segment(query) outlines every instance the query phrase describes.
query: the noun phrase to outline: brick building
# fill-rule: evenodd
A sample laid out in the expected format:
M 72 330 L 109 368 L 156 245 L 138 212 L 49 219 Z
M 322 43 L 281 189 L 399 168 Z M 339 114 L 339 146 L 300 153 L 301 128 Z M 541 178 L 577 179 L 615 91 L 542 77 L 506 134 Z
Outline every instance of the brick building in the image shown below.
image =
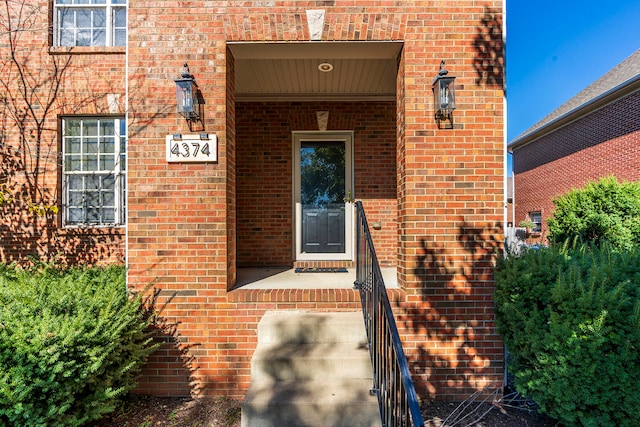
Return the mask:
M 479 389 L 503 385 L 503 346 L 493 324 L 493 267 L 497 249 L 502 247 L 505 214 L 502 1 L 344 0 L 211 1 L 173 2 L 109 0 L 88 5 L 76 0 L 38 0 L 3 3 L 0 48 L 3 57 L 2 150 L 3 210 L 0 254 L 3 261 L 23 261 L 27 255 L 69 263 L 127 262 L 129 289 L 139 290 L 152 282 L 161 319 L 157 333 L 164 344 L 147 366 L 139 391 L 158 395 L 219 394 L 241 397 L 248 387 L 257 324 L 267 310 L 354 311 L 360 307 L 357 291 L 347 288 L 250 289 L 238 285 L 238 272 L 248 267 L 354 266 L 351 199 L 361 200 L 370 221 L 380 225 L 372 233 L 382 265 L 397 269 L 398 288 L 389 291 L 419 396 L 458 400 Z M 341 219 L 322 224 L 338 235 L 336 247 L 304 237 L 302 228 L 315 212 L 304 210 L 304 199 L 311 193 L 318 204 L 330 198 L 307 184 L 323 180 L 323 173 L 306 175 L 304 164 L 326 148 L 343 169 Z M 440 127 L 434 118 L 432 84 L 442 60 L 456 80 L 457 106 L 449 123 Z M 177 113 L 176 83 L 186 63 L 197 84 L 198 108 L 188 119 Z
M 515 225 L 528 216 L 539 225 L 539 238 L 544 239 L 548 231 L 546 221 L 554 210 L 553 199 L 575 188 L 581 188 L 590 181 L 594 181 L 613 174 L 620 181 L 636 181 L 640 179 L 640 91 L 640 49 L 508 144 L 508 150 L 513 153 Z

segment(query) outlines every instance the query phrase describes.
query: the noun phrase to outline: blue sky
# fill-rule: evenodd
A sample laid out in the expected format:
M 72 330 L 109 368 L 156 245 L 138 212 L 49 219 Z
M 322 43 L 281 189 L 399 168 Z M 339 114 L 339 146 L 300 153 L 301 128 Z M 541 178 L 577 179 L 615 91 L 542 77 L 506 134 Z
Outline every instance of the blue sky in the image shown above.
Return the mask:
M 506 12 L 507 118 L 507 134 L 509 142 L 621 62 L 640 47 L 640 0 L 557 0 L 553 1 L 529 0 L 507 0 Z

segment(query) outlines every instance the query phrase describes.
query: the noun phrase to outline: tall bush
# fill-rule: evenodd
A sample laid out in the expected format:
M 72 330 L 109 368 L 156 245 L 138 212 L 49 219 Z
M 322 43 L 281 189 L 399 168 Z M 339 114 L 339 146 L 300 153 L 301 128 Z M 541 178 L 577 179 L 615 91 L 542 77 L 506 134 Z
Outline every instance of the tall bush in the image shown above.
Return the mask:
M 526 252 L 524 256 L 502 260 L 496 273 L 496 323 L 510 353 L 511 359 L 509 369 L 514 376 L 516 389 L 538 403 L 542 411 L 568 425 L 599 426 L 604 425 L 633 426 L 640 417 L 640 348 L 640 253 L 637 249 L 626 252 L 614 251 L 606 245 L 602 248 L 583 248 L 578 250 L 544 249 Z
M 608 242 L 620 249 L 627 249 L 633 246 L 640 245 L 640 182 L 630 182 L 618 183 L 615 177 L 608 177 L 596 182 L 590 182 L 583 188 L 573 190 L 553 200 L 555 211 L 547 222 L 549 230 L 549 240 L 553 243 L 561 243 L 567 240 L 578 240 L 582 242 L 600 245 L 604 242 Z
M 106 268 L 76 269 L 61 271 L 50 268 L 24 270 L 3 266 L 0 269 L 0 425 L 23 426 L 80 426 L 114 410 L 120 396 L 136 386 L 136 377 L 142 365 L 154 348 L 145 331 L 149 322 L 141 310 L 141 297 L 130 297 L 126 291 L 124 266 L 114 266 Z

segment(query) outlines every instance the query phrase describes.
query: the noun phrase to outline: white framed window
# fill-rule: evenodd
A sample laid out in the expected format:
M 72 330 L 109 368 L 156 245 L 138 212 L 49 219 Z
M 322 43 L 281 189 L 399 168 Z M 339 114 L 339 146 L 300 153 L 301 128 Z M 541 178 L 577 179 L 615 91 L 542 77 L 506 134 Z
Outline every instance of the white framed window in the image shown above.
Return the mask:
M 63 222 L 65 226 L 105 226 L 124 225 L 126 216 L 126 124 L 124 118 L 97 118 L 93 117 L 71 118 L 62 119 L 63 191 Z
M 126 42 L 127 20 L 127 0 L 54 0 L 54 45 L 59 46 L 125 46 Z
M 542 230 L 542 215 L 540 211 L 536 211 L 534 212 L 530 212 L 528 213 L 529 217 L 531 220 L 535 225 L 535 227 L 530 231 L 535 232 L 541 232 Z

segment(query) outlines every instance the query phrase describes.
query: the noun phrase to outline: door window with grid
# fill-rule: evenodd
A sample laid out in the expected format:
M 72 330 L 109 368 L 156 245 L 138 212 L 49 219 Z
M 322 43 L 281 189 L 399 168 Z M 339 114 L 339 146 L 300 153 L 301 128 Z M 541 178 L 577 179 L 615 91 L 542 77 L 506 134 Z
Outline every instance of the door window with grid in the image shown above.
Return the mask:
M 126 0 L 54 0 L 54 28 L 55 38 L 54 42 L 56 46 L 125 46 L 126 42 L 127 18 Z
M 126 196 L 125 192 L 126 178 L 125 164 L 126 154 L 126 127 L 124 118 L 64 118 L 63 123 L 63 209 L 64 225 L 121 225 L 125 223 Z

